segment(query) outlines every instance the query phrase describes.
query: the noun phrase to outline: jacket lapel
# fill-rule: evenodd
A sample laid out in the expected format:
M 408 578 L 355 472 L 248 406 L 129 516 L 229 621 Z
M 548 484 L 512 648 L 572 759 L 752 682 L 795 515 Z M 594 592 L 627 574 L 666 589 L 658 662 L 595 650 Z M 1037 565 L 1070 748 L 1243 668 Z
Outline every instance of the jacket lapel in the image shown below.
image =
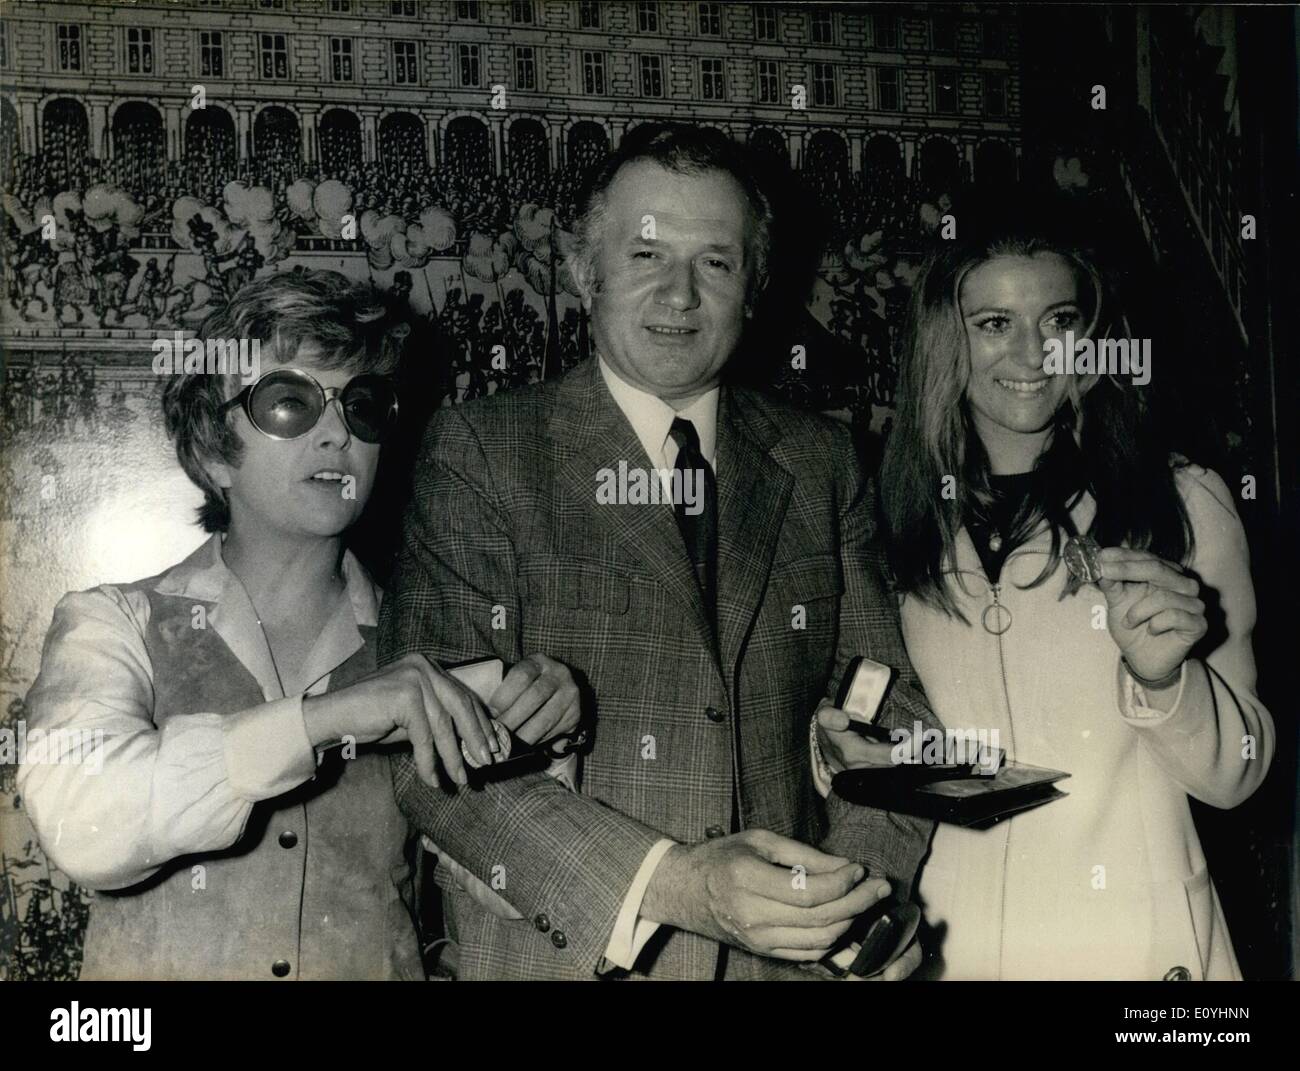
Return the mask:
M 765 592 L 793 484 L 793 476 L 770 457 L 769 449 L 779 436 L 779 429 L 747 399 L 724 387 L 719 403 L 718 432 L 719 504 L 718 620 L 722 665 L 734 669 Z
M 670 504 L 597 503 L 598 474 L 603 470 L 617 472 L 620 460 L 631 467 L 652 468 L 652 462 L 602 380 L 594 357 L 558 383 L 556 405 L 549 427 L 556 460 L 557 481 L 561 489 L 589 517 L 647 568 L 661 587 L 688 607 L 701 641 L 710 650 L 714 645 L 699 587 Z

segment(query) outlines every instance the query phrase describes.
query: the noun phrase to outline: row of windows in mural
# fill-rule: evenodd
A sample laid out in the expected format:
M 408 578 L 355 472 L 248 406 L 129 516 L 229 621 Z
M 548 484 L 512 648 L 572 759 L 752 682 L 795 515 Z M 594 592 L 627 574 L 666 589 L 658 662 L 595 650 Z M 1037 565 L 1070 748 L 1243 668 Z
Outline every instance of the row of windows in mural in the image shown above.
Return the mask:
M 577 123 L 568 132 L 564 164 L 553 168 L 544 128 L 529 119 L 512 124 L 504 173 L 494 173 L 487 126 L 470 116 L 449 123 L 439 166 L 428 165 L 422 125 L 413 115 L 393 114 L 378 126 L 375 160 L 364 160 L 359 120 L 339 108 L 325 111 L 318 126 L 319 162 L 304 162 L 298 121 L 287 109 L 264 108 L 251 130 L 251 153 L 240 159 L 228 113 L 216 107 L 193 113 L 186 124 L 184 160 L 167 161 L 157 111 L 139 102 L 121 106 L 113 116 L 111 152 L 90 156 L 84 107 L 65 98 L 45 106 L 40 153 L 17 154 L 11 106 L 2 106 L 5 296 L 16 321 L 94 326 L 189 327 L 261 270 L 306 247 L 363 252 L 372 278 L 379 272 L 400 297 L 425 289 L 429 314 L 458 376 L 448 388 L 456 400 L 549 375 L 587 354 L 589 342 L 566 261 L 580 189 L 609 148 L 605 129 L 594 123 Z M 833 333 L 866 349 L 869 401 L 886 406 L 893 400 L 889 347 L 902 306 L 897 290 L 909 286 L 920 248 L 965 175 L 954 145 L 938 137 L 922 143 L 915 179 L 904 179 L 898 143 L 884 134 L 867 139 L 861 174 L 850 174 L 845 143 L 837 133 L 813 134 L 793 170 L 798 199 L 824 220 L 827 243 L 821 266 Z M 749 138 L 759 158 L 775 170 L 788 167 L 788 148 L 775 131 L 760 128 Z M 975 158 L 980 180 L 1001 181 L 1013 166 L 1000 146 Z M 506 369 L 492 367 L 492 347 L 502 343 L 510 353 Z M 49 213 L 57 220 L 57 238 L 48 242 L 39 223 Z M 344 231 L 349 216 L 359 224 L 355 240 Z

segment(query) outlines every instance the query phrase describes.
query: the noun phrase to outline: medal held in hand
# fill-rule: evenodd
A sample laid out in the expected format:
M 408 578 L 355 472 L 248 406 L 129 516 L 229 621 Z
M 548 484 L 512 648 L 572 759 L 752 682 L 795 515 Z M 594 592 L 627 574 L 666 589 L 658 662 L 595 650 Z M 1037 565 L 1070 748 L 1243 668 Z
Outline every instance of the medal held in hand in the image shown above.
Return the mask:
M 1100 545 L 1088 535 L 1070 537 L 1065 544 L 1063 550 L 1064 561 L 1072 577 L 1081 583 L 1097 583 L 1102 577 L 1102 571 L 1099 559 Z

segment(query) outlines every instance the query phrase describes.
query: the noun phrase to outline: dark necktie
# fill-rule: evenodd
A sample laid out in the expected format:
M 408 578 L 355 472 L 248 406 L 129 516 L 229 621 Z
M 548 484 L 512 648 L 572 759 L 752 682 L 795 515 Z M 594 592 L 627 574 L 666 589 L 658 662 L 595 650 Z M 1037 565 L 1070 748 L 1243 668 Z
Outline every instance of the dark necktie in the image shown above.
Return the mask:
M 716 626 L 717 518 L 717 491 L 714 473 L 701 451 L 698 433 L 693 423 L 681 418 L 675 418 L 668 433 L 678 446 L 674 470 L 675 487 L 682 490 L 674 499 L 674 512 L 685 546 L 696 572 L 710 623 Z
M 701 451 L 698 433 L 693 423 L 680 417 L 673 420 L 669 434 L 679 446 L 673 473 L 677 488 L 691 488 L 693 514 L 687 512 L 685 501 L 674 500 L 674 512 L 685 546 L 695 568 L 712 630 L 717 636 L 716 605 L 717 552 L 718 548 L 717 492 L 715 475 Z M 725 979 L 729 958 L 727 944 L 720 944 L 715 965 L 715 981 Z M 730 823 L 730 833 L 739 831 L 739 805 L 738 790 L 733 777 Z

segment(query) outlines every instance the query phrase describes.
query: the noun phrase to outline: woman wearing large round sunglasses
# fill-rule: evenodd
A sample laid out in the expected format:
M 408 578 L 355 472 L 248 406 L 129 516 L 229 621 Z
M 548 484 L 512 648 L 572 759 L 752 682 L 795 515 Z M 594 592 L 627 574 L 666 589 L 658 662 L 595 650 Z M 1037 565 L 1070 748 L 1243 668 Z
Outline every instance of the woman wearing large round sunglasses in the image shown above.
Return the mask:
M 275 368 L 261 376 L 220 407 L 219 414 L 224 415 L 237 406 L 241 406 L 250 424 L 268 438 L 285 441 L 298 438 L 312 431 L 332 402 L 338 400 L 340 414 L 349 433 L 366 444 L 380 444 L 397 423 L 398 403 L 393 379 L 389 376 L 373 374 L 354 376 L 343 386 L 324 387 L 311 373 L 299 367 Z
M 494 714 L 531 744 L 577 728 L 578 691 L 566 667 L 537 654 L 512 667 L 486 706 L 439 666 L 416 654 L 377 670 L 375 640 L 380 591 L 343 542 L 374 488 L 381 443 L 396 427 L 398 405 L 392 377 L 398 357 L 391 326 L 374 291 L 331 271 L 270 275 L 249 284 L 199 329 L 204 342 L 257 339 L 266 370 L 243 388 L 231 375 L 185 374 L 164 383 L 163 412 L 183 468 L 205 494 L 199 520 L 212 537 L 185 560 L 151 579 L 68 594 L 57 607 L 26 716 L 34 728 L 102 733 L 102 772 L 91 778 L 74 766 L 26 766 L 19 775 L 28 812 L 51 859 L 82 886 L 116 893 L 95 898 L 87 931 L 82 978 L 423 978 L 415 915 L 414 838 L 393 797 L 386 745 L 411 745 L 422 778 L 467 784 L 466 754 L 479 766 L 493 762 L 502 749 Z
M 1009 760 L 1068 771 L 1064 797 L 980 831 L 939 824 L 918 887 L 938 957 L 926 966 L 951 979 L 1235 979 L 1241 975 L 1189 806 L 1189 796 L 1224 809 L 1245 801 L 1264 779 L 1275 747 L 1272 719 L 1258 698 L 1251 635 L 1256 613 L 1244 531 L 1222 478 L 1159 446 L 1146 394 L 1148 376 L 1180 375 L 1178 355 L 1153 347 L 1153 367 L 1060 374 L 1047 360 L 1055 348 L 1131 335 L 1092 253 L 1075 239 L 1056 205 L 959 212 L 962 234 L 932 257 L 916 280 L 901 368 L 898 422 L 887 445 L 881 481 L 885 544 L 901 598 L 901 620 L 908 653 L 936 713 L 950 730 L 1005 748 Z M 842 724 L 821 727 L 820 742 L 832 768 L 870 762 L 863 743 Z

